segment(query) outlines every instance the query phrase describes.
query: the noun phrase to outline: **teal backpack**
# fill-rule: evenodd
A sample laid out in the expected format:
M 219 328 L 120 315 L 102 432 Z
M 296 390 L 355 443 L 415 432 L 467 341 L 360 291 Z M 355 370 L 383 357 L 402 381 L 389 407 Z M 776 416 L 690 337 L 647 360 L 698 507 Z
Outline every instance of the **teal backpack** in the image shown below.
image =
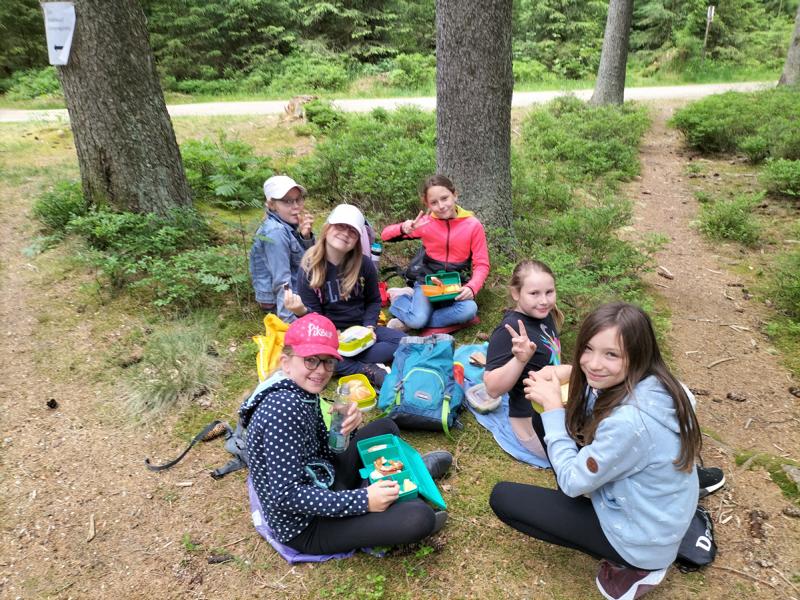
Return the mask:
M 380 391 L 378 406 L 403 429 L 413 429 L 443 431 L 450 437 L 450 428 L 460 427 L 457 417 L 463 407 L 464 392 L 454 377 L 454 338 L 446 333 L 423 337 L 409 336 L 402 339 L 395 354 L 391 372 L 386 376 Z

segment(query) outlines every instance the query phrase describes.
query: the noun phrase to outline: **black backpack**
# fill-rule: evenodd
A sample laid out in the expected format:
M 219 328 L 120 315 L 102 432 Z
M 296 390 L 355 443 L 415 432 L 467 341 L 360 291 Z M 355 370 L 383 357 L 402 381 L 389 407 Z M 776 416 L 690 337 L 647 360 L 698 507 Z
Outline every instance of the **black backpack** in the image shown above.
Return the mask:
M 702 506 L 698 505 L 688 529 L 684 536 L 679 548 L 675 564 L 683 572 L 692 572 L 710 564 L 714 561 L 717 553 L 717 546 L 714 540 L 713 523 L 711 516 L 708 510 Z

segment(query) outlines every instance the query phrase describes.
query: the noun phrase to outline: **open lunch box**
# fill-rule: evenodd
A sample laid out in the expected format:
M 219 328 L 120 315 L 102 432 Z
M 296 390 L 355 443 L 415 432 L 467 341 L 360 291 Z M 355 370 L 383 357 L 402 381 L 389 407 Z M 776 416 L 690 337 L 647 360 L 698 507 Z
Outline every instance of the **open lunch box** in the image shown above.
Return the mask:
M 457 272 L 448 272 L 440 271 L 434 274 L 426 275 L 425 282 L 421 287 L 424 295 L 432 302 L 438 302 L 454 299 L 460 292 L 462 288 L 460 274 Z
M 376 392 L 365 375 L 360 373 L 341 377 L 338 381 L 337 389 L 341 388 L 343 384 L 348 384 L 348 395 L 347 399 L 357 403 L 359 409 L 365 412 L 375 407 L 377 401 L 376 396 Z
M 365 466 L 360 471 L 361 477 L 373 483 L 380 479 L 396 480 L 400 487 L 399 502 L 421 496 L 440 509 L 446 509 L 446 504 L 424 463 L 421 456 L 413 447 L 397 436 L 390 434 L 386 434 L 362 440 L 357 443 L 357 450 Z M 379 465 L 394 472 L 384 474 L 378 469 Z M 400 468 L 396 472 L 388 467 Z

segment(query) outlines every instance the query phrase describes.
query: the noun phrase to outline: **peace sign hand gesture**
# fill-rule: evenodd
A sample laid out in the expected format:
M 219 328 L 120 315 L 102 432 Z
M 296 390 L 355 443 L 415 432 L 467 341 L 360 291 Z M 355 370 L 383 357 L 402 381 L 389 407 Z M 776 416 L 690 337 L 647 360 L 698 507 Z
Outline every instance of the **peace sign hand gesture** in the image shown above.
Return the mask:
M 404 235 L 408 235 L 416 229 L 421 226 L 425 224 L 425 222 L 420 222 L 425 215 L 424 211 L 420 211 L 415 219 L 411 220 L 406 220 L 401 226 L 401 231 Z
M 523 322 L 522 320 L 518 320 L 519 333 L 510 325 L 505 323 L 505 327 L 511 336 L 512 346 L 511 350 L 514 357 L 519 361 L 524 364 L 528 362 L 534 354 L 537 348 L 536 344 L 529 339 Z

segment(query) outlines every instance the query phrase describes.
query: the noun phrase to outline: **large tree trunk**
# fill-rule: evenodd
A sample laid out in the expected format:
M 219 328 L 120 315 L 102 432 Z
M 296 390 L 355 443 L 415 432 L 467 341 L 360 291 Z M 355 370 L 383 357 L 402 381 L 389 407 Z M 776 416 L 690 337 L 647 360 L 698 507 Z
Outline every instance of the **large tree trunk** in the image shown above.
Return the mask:
M 633 7 L 633 0 L 610 0 L 599 67 L 594 92 L 590 101 L 591 105 L 622 104 L 624 100 L 624 94 L 629 37 L 631 27 Z
M 509 231 L 512 223 L 510 153 L 510 115 L 513 84 L 511 42 L 512 16 L 512 0 L 486 0 L 482 2 L 462 0 L 436 0 L 437 59 L 437 164 L 439 172 L 451 177 L 460 193 L 460 202 L 477 212 L 484 224 L 490 227 L 501 227 Z
M 144 13 L 137 0 L 75 0 L 76 26 L 68 65 L 58 68 L 73 131 L 85 197 L 90 203 L 111 205 L 120 210 L 165 214 L 172 208 L 191 205 L 191 200 L 178 147 L 155 69 L 153 54 L 149 46 Z
M 780 85 L 795 85 L 800 84 L 800 6 L 799 4 L 795 22 L 795 27 L 790 42 L 786 60 L 782 74 L 778 83 Z

